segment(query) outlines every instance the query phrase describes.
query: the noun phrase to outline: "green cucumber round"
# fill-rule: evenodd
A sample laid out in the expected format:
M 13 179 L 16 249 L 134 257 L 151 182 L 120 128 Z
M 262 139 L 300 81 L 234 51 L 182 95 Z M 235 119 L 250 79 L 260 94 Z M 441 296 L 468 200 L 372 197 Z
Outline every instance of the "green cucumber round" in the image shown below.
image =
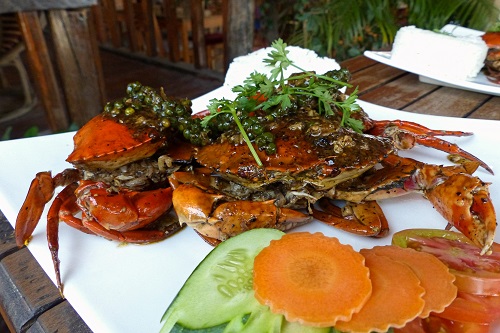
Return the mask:
M 256 255 L 273 240 L 281 238 L 284 233 L 274 229 L 254 229 L 224 241 L 211 251 L 203 261 L 197 266 L 166 311 L 161 320 L 164 324 L 160 333 L 206 333 L 257 332 L 261 333 L 272 332 L 280 332 L 291 333 L 298 332 L 323 333 L 330 332 L 331 328 L 320 328 L 306 327 L 299 324 L 286 322 L 282 315 L 272 313 L 267 306 L 262 305 L 254 298 L 253 283 L 253 263 Z

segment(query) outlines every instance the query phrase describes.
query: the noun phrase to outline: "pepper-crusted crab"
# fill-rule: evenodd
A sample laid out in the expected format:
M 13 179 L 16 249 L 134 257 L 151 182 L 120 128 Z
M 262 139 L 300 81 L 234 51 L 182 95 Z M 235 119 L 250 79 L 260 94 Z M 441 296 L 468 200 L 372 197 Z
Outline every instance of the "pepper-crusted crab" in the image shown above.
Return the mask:
M 203 236 L 222 240 L 252 228 L 269 227 L 285 230 L 307 223 L 314 217 L 342 229 L 360 234 L 381 237 L 387 233 L 388 225 L 376 201 L 416 191 L 422 192 L 450 224 L 469 237 L 486 252 L 493 242 L 496 226 L 496 217 L 486 184 L 476 177 L 470 176 L 480 164 L 488 168 L 483 162 L 455 146 L 433 136 L 434 131 L 413 123 L 369 121 L 373 131 L 379 132 L 378 124 L 388 129 L 388 124 L 399 124 L 399 136 L 393 127 L 390 132 L 396 135 L 389 137 L 358 133 L 348 128 L 340 127 L 337 116 L 322 117 L 308 109 L 300 109 L 293 114 L 270 123 L 266 127 L 275 136 L 276 154 L 267 154 L 255 147 L 263 166 L 259 166 L 246 145 L 223 139 L 216 143 L 196 149 L 195 158 L 202 168 L 191 171 L 174 172 L 169 178 L 173 188 L 173 205 L 181 223 L 185 223 L 194 228 Z M 397 147 L 412 145 L 417 142 L 474 160 L 465 162 L 461 165 L 447 167 L 428 164 L 397 156 Z M 347 204 L 342 210 L 330 203 L 329 199 L 346 200 Z M 437 131 L 441 135 L 463 135 L 467 133 Z M 404 142 L 395 143 L 394 137 L 404 138 Z M 431 134 L 412 133 L 416 129 Z M 323 209 L 316 208 L 315 203 L 319 204 Z
M 176 219 L 170 216 L 172 191 L 166 178 L 190 159 L 189 145 L 183 141 L 183 149 L 179 149 L 176 126 L 171 126 L 170 121 L 178 122 L 191 116 L 191 101 L 170 98 L 138 83 L 131 83 L 127 89 L 128 95 L 121 100 L 106 105 L 105 111 L 89 121 L 74 135 L 74 150 L 66 160 L 75 166 L 54 176 L 48 171 L 38 173 L 32 182 L 26 198 L 17 217 L 15 231 L 18 247 L 27 244 L 43 212 L 45 204 L 51 200 L 57 187 L 64 186 L 54 199 L 47 215 L 47 238 L 55 269 L 59 289 L 62 294 L 62 284 L 60 279 L 58 253 L 58 224 L 62 221 L 83 232 L 98 235 L 111 240 L 132 243 L 148 243 L 163 240 L 181 228 Z

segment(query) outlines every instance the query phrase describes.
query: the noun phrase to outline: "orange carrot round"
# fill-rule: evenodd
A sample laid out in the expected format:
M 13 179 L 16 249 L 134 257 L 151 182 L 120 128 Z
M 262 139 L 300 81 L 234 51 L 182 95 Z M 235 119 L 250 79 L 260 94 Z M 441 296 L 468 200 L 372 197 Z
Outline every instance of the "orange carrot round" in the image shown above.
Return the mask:
M 421 296 L 426 292 L 420 285 L 420 281 L 410 268 L 407 265 L 400 263 L 385 256 L 379 256 L 367 251 L 362 250 L 360 252 L 364 255 L 366 260 L 365 264 L 370 270 L 370 276 L 373 286 L 373 290 L 371 296 L 361 310 L 353 315 L 350 321 L 340 321 L 336 323 L 335 328 L 341 331 L 358 332 L 386 332 L 391 326 L 396 328 L 404 326 L 408 322 L 419 316 L 424 306 L 424 301 Z
M 457 292 L 457 288 L 453 283 L 456 277 L 450 273 L 448 267 L 432 254 L 427 253 L 414 250 L 410 248 L 403 248 L 389 245 L 387 246 L 377 246 L 369 250 L 377 255 L 383 255 L 397 261 L 408 265 L 414 272 L 419 279 L 426 292 L 423 297 L 425 305 L 420 316 L 422 319 L 428 317 L 431 312 L 442 312 L 456 298 Z
M 355 312 L 359 311 L 370 297 L 372 286 L 369 276 L 369 271 L 364 264 L 364 257 L 353 249 L 350 245 L 341 244 L 336 238 L 327 237 L 319 233 L 300 232 L 287 234 L 278 240 L 274 240 L 256 256 L 254 263 L 254 286 L 255 296 L 259 302 L 269 306 L 272 312 L 283 314 L 288 321 L 316 327 L 325 327 L 334 326 L 338 320 L 349 320 Z

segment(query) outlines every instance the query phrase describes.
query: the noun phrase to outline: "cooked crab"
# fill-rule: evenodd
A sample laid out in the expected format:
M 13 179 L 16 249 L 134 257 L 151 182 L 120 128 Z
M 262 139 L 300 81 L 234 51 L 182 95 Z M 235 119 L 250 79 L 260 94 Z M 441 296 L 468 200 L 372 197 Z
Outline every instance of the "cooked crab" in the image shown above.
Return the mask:
M 183 150 L 178 147 L 175 132 L 168 127 L 160 127 L 159 117 L 152 112 L 151 108 L 137 103 L 136 95 L 130 94 L 124 101 L 120 101 L 89 121 L 74 135 L 74 150 L 66 160 L 76 168 L 65 170 L 53 177 L 49 171 L 38 173 L 32 182 L 26 198 L 20 210 L 16 222 L 15 231 L 18 247 L 27 244 L 43 212 L 45 204 L 51 200 L 57 187 L 66 186 L 54 199 L 47 216 L 47 237 L 54 264 L 58 286 L 62 295 L 62 284 L 60 278 L 58 254 L 58 229 L 59 221 L 63 221 L 83 232 L 102 236 L 108 239 L 131 243 L 146 243 L 160 241 L 179 230 L 181 226 L 167 214 L 171 207 L 172 189 L 169 185 L 166 177 L 190 159 L 189 143 L 183 142 Z M 191 110 L 187 102 L 162 98 L 162 101 L 168 101 L 174 107 L 190 116 Z M 149 88 L 135 85 L 137 95 L 150 92 Z
M 495 83 L 500 83 L 500 32 L 489 32 L 485 33 L 482 37 L 489 49 L 485 60 L 486 74 L 487 78 L 491 81 Z
M 339 118 L 320 116 L 310 108 L 300 109 L 265 126 L 275 137 L 276 153 L 270 154 L 255 148 L 263 166 L 259 166 L 247 146 L 224 138 L 219 142 L 196 149 L 195 159 L 203 168 L 188 172 L 176 172 L 169 178 L 173 189 L 173 205 L 181 223 L 186 223 L 212 242 L 211 238 L 223 240 L 248 229 L 260 227 L 270 227 L 285 230 L 309 222 L 312 216 L 341 228 L 365 235 L 382 236 L 388 232 L 387 220 L 380 214 L 365 213 L 369 209 L 380 210 L 375 200 L 419 190 L 432 202 L 449 223 L 464 233 L 486 252 L 493 241 L 496 225 L 495 212 L 488 194 L 487 185 L 470 175 L 480 164 L 489 170 L 487 165 L 467 152 L 435 136 L 440 135 L 467 135 L 461 132 L 434 131 L 413 123 L 377 121 L 370 120 L 361 111 L 358 116 L 365 116 L 365 123 L 375 135 L 359 133 L 339 125 Z M 466 166 L 446 167 L 426 164 L 397 157 L 397 148 L 409 148 L 418 143 L 456 154 L 475 162 L 467 162 Z M 349 202 L 343 212 L 332 209 L 325 199 L 341 199 Z M 355 223 L 345 223 L 351 212 L 356 214 Z M 315 202 L 322 203 L 323 211 L 314 206 Z M 455 193 L 461 192 L 463 196 L 457 200 Z M 372 179 L 369 187 L 366 179 Z

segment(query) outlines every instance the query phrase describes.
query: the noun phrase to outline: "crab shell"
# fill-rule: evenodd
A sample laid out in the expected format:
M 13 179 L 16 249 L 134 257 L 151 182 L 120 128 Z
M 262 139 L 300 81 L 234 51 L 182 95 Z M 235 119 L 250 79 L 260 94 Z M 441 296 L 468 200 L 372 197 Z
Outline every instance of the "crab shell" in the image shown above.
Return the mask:
M 166 138 L 153 128 L 148 127 L 140 128 L 125 125 L 103 114 L 99 114 L 83 126 L 74 136 L 74 150 L 68 157 L 66 161 L 74 165 L 78 168 L 83 167 L 88 167 L 101 168 L 111 170 L 132 162 L 152 156 L 165 142 Z
M 320 190 L 326 190 L 348 179 L 354 178 L 371 168 L 394 150 L 393 146 L 389 139 L 358 133 L 342 127 L 320 116 L 311 118 L 301 115 L 297 115 L 279 123 L 269 130 L 274 134 L 277 150 L 275 154 L 269 155 L 255 147 L 263 167 L 258 165 L 245 143 L 236 145 L 227 141 L 206 146 L 198 149 L 195 155 L 197 162 L 216 172 L 226 179 L 235 181 L 247 187 L 255 189 L 278 181 L 290 183 L 291 190 L 303 188 L 304 184 L 310 184 Z

